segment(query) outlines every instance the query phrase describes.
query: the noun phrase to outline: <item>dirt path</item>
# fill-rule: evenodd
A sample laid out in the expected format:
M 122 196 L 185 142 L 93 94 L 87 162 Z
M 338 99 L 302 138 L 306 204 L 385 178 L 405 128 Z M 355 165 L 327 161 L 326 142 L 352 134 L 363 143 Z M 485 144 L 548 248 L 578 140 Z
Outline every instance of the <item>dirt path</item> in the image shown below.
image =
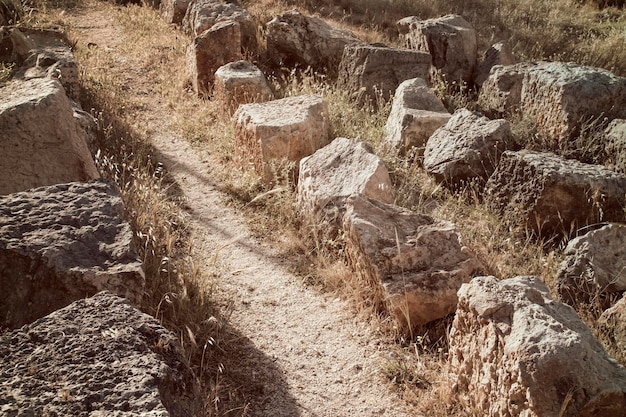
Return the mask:
M 191 214 L 196 247 L 205 253 L 207 263 L 217 254 L 224 271 L 219 282 L 219 293 L 226 299 L 235 301 L 230 324 L 242 337 L 238 372 L 245 373 L 249 384 L 248 390 L 257 393 L 250 401 L 247 416 L 289 416 L 405 416 L 407 410 L 382 381 L 378 370 L 381 360 L 387 353 L 371 335 L 367 325 L 353 318 L 344 302 L 321 295 L 305 287 L 297 277 L 289 273 L 270 248 L 252 238 L 240 216 L 222 203 L 223 197 L 213 183 L 210 169 L 221 169 L 211 156 L 194 151 L 176 132 L 160 131 L 163 115 L 169 114 L 154 92 L 137 88 L 128 90 L 128 94 L 143 94 L 142 100 L 152 104 L 139 110 L 137 117 L 149 124 L 155 133 L 153 141 L 164 163 L 184 193 Z M 108 3 L 89 2 L 87 7 L 70 16 L 69 21 L 78 37 L 79 45 L 96 44 L 102 48 L 114 48 L 125 38 L 121 28 L 107 11 Z M 132 57 L 119 56 L 119 65 L 128 65 L 127 80 L 130 84 L 143 85 L 151 80 L 139 80 L 140 75 L 133 71 Z

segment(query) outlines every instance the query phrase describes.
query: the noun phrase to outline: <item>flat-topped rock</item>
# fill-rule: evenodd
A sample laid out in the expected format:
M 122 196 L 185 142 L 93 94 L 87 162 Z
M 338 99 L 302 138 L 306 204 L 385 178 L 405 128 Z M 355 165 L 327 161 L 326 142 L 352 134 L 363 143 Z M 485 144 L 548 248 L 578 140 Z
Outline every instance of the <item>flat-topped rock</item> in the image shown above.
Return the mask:
M 161 326 L 156 319 L 133 308 L 128 301 L 106 291 L 89 298 L 78 300 L 68 306 L 19 329 L 0 335 L 0 414 L 8 416 L 121 416 L 182 417 L 193 415 L 200 410 L 193 410 L 194 398 L 197 393 L 195 378 L 187 365 L 177 336 Z
M 389 311 L 402 326 L 414 329 L 454 312 L 456 308 L 458 290 L 464 282 L 468 282 L 475 276 L 480 274 L 483 268 L 481 264 L 464 244 L 459 231 L 453 223 L 442 221 L 395 206 L 375 201 L 362 196 L 356 196 L 347 201 L 343 226 L 349 263 L 363 284 L 375 287 L 370 291 L 385 302 Z
M 144 278 L 141 266 L 133 247 L 133 234 L 129 224 L 123 218 L 122 201 L 115 184 L 108 180 L 96 180 L 86 183 L 71 183 L 44 187 L 0 197 L 0 279 L 4 288 L 12 288 L 0 300 L 0 326 L 15 328 L 39 318 L 78 299 L 106 290 L 127 298 L 136 304 L 142 299 L 144 286 Z
M 504 219 L 512 223 L 521 225 L 540 234 L 571 234 L 581 227 L 605 221 L 624 221 L 624 197 L 626 193 L 626 177 L 602 166 L 581 163 L 575 160 L 567 160 L 554 154 L 523 150 L 517 152 L 507 151 L 502 154 L 499 165 L 487 182 L 485 190 L 485 198 L 489 206 L 495 211 L 504 215 Z
M 293 162 L 296 168 L 295 179 L 297 179 L 297 168 L 301 159 L 312 154 L 317 150 L 329 143 L 331 130 L 329 117 L 328 104 L 322 97 L 315 95 L 307 95 L 286 98 L 262 103 L 242 104 L 233 116 L 235 127 L 235 139 L 236 145 L 235 156 L 246 170 L 251 168 L 267 181 L 273 181 L 272 163 Z
M 391 204 L 394 200 L 394 193 L 389 174 L 383 162 L 366 143 L 356 139 L 336 138 L 328 145 L 318 150 L 310 156 L 301 159 L 297 191 L 297 203 L 303 217 L 316 223 L 320 226 L 335 230 L 340 227 L 345 210 L 345 199 L 354 194 L 360 194 L 379 201 Z
M 387 135 L 383 141 L 393 148 L 403 153 L 411 148 L 417 148 L 418 154 L 422 154 L 427 141 L 436 130 L 447 123 L 451 116 L 439 98 L 430 90 L 426 81 L 421 78 L 414 78 L 401 83 L 396 90 L 391 109 L 385 128 Z
M 540 134 L 544 135 L 554 146 L 578 136 L 582 125 L 598 118 L 626 118 L 626 78 L 617 76 L 606 70 L 571 63 L 557 62 L 526 62 L 509 66 L 495 66 L 482 87 L 479 97 L 479 103 L 486 112 L 496 114 L 519 112 L 534 121 Z
M 402 82 L 409 79 L 417 78 L 428 79 L 431 67 L 431 57 L 429 53 L 421 51 L 358 44 L 356 45 L 348 45 L 344 48 L 339 68 L 338 85 L 349 92 L 363 94 L 370 100 L 376 100 L 380 97 L 387 101 Z
M 477 277 L 468 284 L 464 284 L 458 292 L 458 307 L 450 333 L 448 368 L 453 384 L 453 392 L 464 409 L 470 409 L 480 416 L 515 416 L 538 417 L 554 416 L 573 417 L 617 417 L 626 415 L 626 370 L 609 357 L 601 345 L 571 307 L 553 300 L 547 287 L 536 277 L 518 277 L 500 281 L 494 277 Z
M 493 172 L 498 164 L 502 152 L 512 148 L 514 142 L 509 122 L 503 119 L 495 120 L 490 120 L 479 113 L 464 109 L 459 109 L 446 124 L 434 132 L 428 140 L 424 153 L 424 168 L 428 174 L 432 175 L 439 181 L 454 186 L 468 183 L 472 181 L 478 181 L 483 184 Z
M 37 78 L 28 81 L 14 80 L 0 88 L 0 155 L 0 194 L 8 194 L 41 186 L 76 181 L 86 181 L 100 177 L 87 146 L 85 133 L 73 116 L 74 112 L 71 104 L 61 84 L 55 79 Z
M 448 82 L 459 82 L 472 83 L 477 60 L 477 37 L 476 32 L 470 24 L 459 15 L 448 15 L 440 18 L 422 20 L 415 16 L 406 17 L 397 23 L 401 39 L 406 47 L 429 52 L 432 56 L 433 66 L 442 73 Z
M 332 26 L 320 18 L 304 15 L 294 10 L 276 17 L 266 25 L 267 49 L 269 59 L 276 65 L 291 68 L 299 65 L 304 69 L 310 66 L 314 71 L 327 72 L 332 75 L 336 74 L 345 46 L 362 43 L 352 32 Z
M 273 94 L 264 75 L 258 67 L 246 61 L 237 61 L 225 65 L 219 68 L 215 73 L 214 96 L 219 99 L 227 106 L 228 113 L 232 114 L 240 104 L 265 102 L 273 99 Z

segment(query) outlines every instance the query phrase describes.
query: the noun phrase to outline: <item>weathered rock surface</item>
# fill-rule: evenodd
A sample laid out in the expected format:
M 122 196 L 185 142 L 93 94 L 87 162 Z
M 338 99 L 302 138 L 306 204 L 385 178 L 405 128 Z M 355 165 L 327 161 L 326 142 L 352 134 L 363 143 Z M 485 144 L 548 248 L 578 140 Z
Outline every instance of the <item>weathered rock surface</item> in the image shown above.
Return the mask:
M 62 32 L 54 30 L 38 29 L 32 29 L 22 28 L 24 34 L 28 39 L 28 43 L 23 48 L 25 49 L 33 45 L 18 75 L 26 80 L 34 78 L 57 78 L 65 90 L 67 96 L 75 101 L 79 101 L 80 97 L 80 87 L 78 66 L 75 59 L 72 51 L 68 43 L 66 35 Z
M 513 146 L 513 139 L 509 122 L 503 119 L 495 120 L 490 120 L 479 113 L 461 109 L 455 113 L 447 123 L 436 131 L 428 140 L 424 153 L 424 167 L 427 172 L 441 182 L 445 182 L 451 185 L 456 185 L 474 180 L 485 181 L 493 172 L 499 161 L 501 153 Z
M 617 348 L 626 353 L 626 292 L 623 296 L 615 305 L 603 312 L 598 321 L 599 325 L 606 333 L 611 334 L 615 341 Z
M 183 29 L 186 33 L 190 33 L 194 36 L 198 36 L 219 22 L 232 21 L 239 23 L 241 31 L 241 46 L 245 51 L 254 52 L 258 50 L 257 27 L 258 25 L 251 15 L 235 1 L 211 0 L 192 0 L 189 4 L 182 22 Z
M 360 93 L 375 101 L 380 94 L 384 100 L 388 100 L 402 82 L 409 79 L 417 78 L 428 79 L 431 66 L 431 56 L 426 52 L 368 45 L 347 45 L 344 49 L 339 68 L 338 83 L 341 88 L 352 93 Z
M 243 58 L 241 51 L 241 32 L 239 23 L 231 21 L 217 22 L 213 27 L 205 31 L 194 39 L 187 49 L 187 69 L 194 91 L 202 96 L 211 96 L 213 89 L 213 84 L 215 77 L 215 72 L 222 66 L 228 63 L 238 61 Z
M 626 415 L 626 370 L 611 359 L 572 308 L 552 299 L 546 286 L 537 277 L 518 277 L 501 281 L 493 277 L 478 277 L 460 288 L 457 311 L 450 335 L 449 371 L 454 379 L 454 390 L 462 405 L 480 415 L 497 417 L 512 416 L 538 417 L 555 416 L 616 417 Z M 560 408 L 567 405 L 562 415 Z
M 581 301 L 586 302 L 609 293 L 617 293 L 626 291 L 626 225 L 610 224 L 571 240 L 564 251 L 565 257 L 557 274 L 557 281 L 559 294 L 564 301 L 571 305 Z
M 35 46 L 34 42 L 23 34 L 18 28 L 0 27 L 0 62 L 7 64 L 15 64 L 20 67 L 28 57 L 31 51 Z
M 191 0 L 160 0 L 160 10 L 163 18 L 166 22 L 181 25 Z
M 428 138 L 439 128 L 447 123 L 451 116 L 439 98 L 431 92 L 425 80 L 420 77 L 402 82 L 398 87 L 395 93 L 390 114 L 385 127 L 387 135 L 384 141 L 394 149 L 404 152 L 413 147 L 418 148 L 418 153 L 422 154 Z
M 605 145 L 605 151 L 607 155 L 610 155 L 614 162 L 616 171 L 626 174 L 626 119 L 614 119 L 609 125 L 605 131 L 606 140 Z
M 0 335 L 0 414 L 8 416 L 128 416 L 181 417 L 195 415 L 191 405 L 196 391 L 195 378 L 186 363 L 177 336 L 162 327 L 154 318 L 135 309 L 125 300 L 107 292 L 102 292 L 92 297 L 78 301 L 18 330 Z
M 490 47 L 485 53 L 482 61 L 477 65 L 474 80 L 475 85 L 480 88 L 489 76 L 491 68 L 497 65 L 501 65 L 506 66 L 515 64 L 516 60 L 507 42 L 498 42 Z
M 479 103 L 487 113 L 501 114 L 519 111 L 525 116 L 536 122 L 538 131 L 557 145 L 574 137 L 578 134 L 582 124 L 601 117 L 610 119 L 619 118 L 626 118 L 626 78 L 619 77 L 606 70 L 569 63 L 557 62 L 529 62 L 508 66 L 497 66 L 493 68 L 488 78 L 483 84 L 479 97 Z
M 0 325 L 14 328 L 33 321 L 76 300 L 103 290 L 108 290 L 137 303 L 141 300 L 144 286 L 143 273 L 132 244 L 132 231 L 129 224 L 122 218 L 122 200 L 114 184 L 107 180 L 96 180 L 88 183 L 71 183 L 44 187 L 0 197 L 0 275 L 3 288 L 11 288 L 0 300 Z
M 345 199 L 354 194 L 360 194 L 372 199 L 392 204 L 394 200 L 394 193 L 389 174 L 384 164 L 369 145 L 357 139 L 337 138 L 328 145 L 318 150 L 310 156 L 301 160 L 298 183 L 297 203 L 303 217 L 332 230 L 340 228 L 345 209 Z
M 85 134 L 73 116 L 73 109 L 60 83 L 53 79 L 33 79 L 28 81 L 15 80 L 0 89 L 0 145 L 3 149 L 0 153 L 0 194 L 7 194 L 45 185 L 76 181 L 85 181 L 100 177 L 85 142 Z
M 352 32 L 334 27 L 318 17 L 306 16 L 294 10 L 276 17 L 271 21 L 267 23 L 266 31 L 268 58 L 276 65 L 292 68 L 299 65 L 305 68 L 309 66 L 316 71 L 327 72 L 331 74 L 336 74 L 345 46 L 362 43 Z
M 329 143 L 331 130 L 329 117 L 328 104 L 322 97 L 313 95 L 290 97 L 263 103 L 253 103 L 241 105 L 233 116 L 235 123 L 235 139 L 236 143 L 235 156 L 245 168 L 251 167 L 267 181 L 273 180 L 272 163 L 286 160 L 294 162 L 297 167 L 301 159 L 312 154 L 317 150 Z
M 477 59 L 477 37 L 476 32 L 470 24 L 459 15 L 448 15 L 437 19 L 422 20 L 415 16 L 406 17 L 397 23 L 401 39 L 406 47 L 429 52 L 432 56 L 433 66 L 441 72 L 448 81 L 472 83 Z
M 215 81 L 214 90 L 215 96 L 224 102 L 230 114 L 234 112 L 240 104 L 265 102 L 273 99 L 273 94 L 262 72 L 254 65 L 245 61 L 236 61 L 220 67 L 215 74 Z
M 624 197 L 626 193 L 626 177 L 602 166 L 581 163 L 575 160 L 566 160 L 553 154 L 522 150 L 518 152 L 507 151 L 502 154 L 499 165 L 487 182 L 485 192 L 487 202 L 491 208 L 505 215 L 505 219 L 522 225 L 541 234 L 569 234 L 586 225 L 606 221 L 620 221 L 624 219 Z
M 456 308 L 457 292 L 461 285 L 481 273 L 482 267 L 480 263 L 463 243 L 459 232 L 454 224 L 442 221 L 395 206 L 375 201 L 362 196 L 357 196 L 347 201 L 347 210 L 343 221 L 346 243 L 346 252 L 351 266 L 363 281 L 375 286 L 383 286 L 383 294 L 389 310 L 399 322 L 409 327 L 415 328 L 454 312 Z

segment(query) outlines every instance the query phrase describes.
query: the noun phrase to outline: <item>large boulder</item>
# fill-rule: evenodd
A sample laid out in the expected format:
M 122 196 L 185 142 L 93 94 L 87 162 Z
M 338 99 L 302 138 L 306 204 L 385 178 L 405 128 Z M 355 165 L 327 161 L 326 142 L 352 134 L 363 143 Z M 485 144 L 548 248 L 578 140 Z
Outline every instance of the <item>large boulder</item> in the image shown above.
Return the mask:
M 442 73 L 448 82 L 457 82 L 472 83 L 477 60 L 477 37 L 476 32 L 470 24 L 459 15 L 448 15 L 441 18 L 422 20 L 415 16 L 406 17 L 397 23 L 401 39 L 406 47 L 429 52 L 432 56 L 433 66 Z
M 222 66 L 215 72 L 214 95 L 226 105 L 227 110 L 231 115 L 237 109 L 240 104 L 264 102 L 273 99 L 273 94 L 262 71 L 251 63 L 244 61 L 237 61 Z
M 617 417 L 626 415 L 626 370 L 609 357 L 601 345 L 571 307 L 553 300 L 546 286 L 537 277 L 518 277 L 500 281 L 494 277 L 478 277 L 461 287 L 456 315 L 450 332 L 449 371 L 453 379 L 453 391 L 464 408 L 473 410 L 477 415 L 493 417 L 510 416 L 539 417 L 553 416 L 574 417 Z
M 477 65 L 474 80 L 475 85 L 480 88 L 489 76 L 491 69 L 492 68 L 497 65 L 501 65 L 505 66 L 514 64 L 517 62 L 507 42 L 499 42 L 491 46 L 485 53 L 482 61 Z
M 347 202 L 343 225 L 346 243 L 346 252 L 350 265 L 363 282 L 380 287 L 380 295 L 384 300 L 389 311 L 399 323 L 408 328 L 416 329 L 425 324 L 454 312 L 456 308 L 458 290 L 462 285 L 481 273 L 483 268 L 481 264 L 464 244 L 459 232 L 453 223 L 442 221 L 395 206 L 369 199 L 361 195 L 350 198 Z
M 167 23 L 171 23 L 181 25 L 191 0 L 161 0 L 159 7 L 163 18 Z
M 579 302 L 600 302 L 607 294 L 618 293 L 626 291 L 626 225 L 616 224 L 610 224 L 571 240 L 564 251 L 565 257 L 557 274 L 557 282 L 559 294 L 564 301 L 571 305 L 575 305 Z
M 107 292 L 102 292 L 92 297 L 79 300 L 33 323 L 16 330 L 0 335 L 0 414 L 8 416 L 120 416 L 182 417 L 194 414 L 194 395 L 198 395 L 195 378 L 187 364 L 177 336 L 160 325 L 156 319 L 133 308 L 128 301 Z
M 614 119 L 608 126 L 605 131 L 605 153 L 612 159 L 616 171 L 626 174 L 626 119 Z
M 476 180 L 484 183 L 493 172 L 498 164 L 501 155 L 505 150 L 513 148 L 513 138 L 510 123 L 504 119 L 490 120 L 479 113 L 465 109 L 461 109 L 455 113 L 447 123 L 432 134 L 426 145 L 423 164 L 426 172 L 435 177 L 438 181 L 453 185 L 458 185 Z
M 85 133 L 73 116 L 74 112 L 71 104 L 61 84 L 55 79 L 38 78 L 27 81 L 15 80 L 0 88 L 0 160 L 0 195 L 12 193 L 40 186 L 76 181 L 86 181 L 100 177 L 87 147 Z
M 303 15 L 295 10 L 276 17 L 266 25 L 267 50 L 269 59 L 276 65 L 291 68 L 295 66 L 310 67 L 316 71 L 325 72 L 335 75 L 343 54 L 344 46 L 362 43 L 352 32 L 332 26 L 320 18 Z
M 418 154 L 422 154 L 428 138 L 439 128 L 447 123 L 451 116 L 439 98 L 430 90 L 426 81 L 420 77 L 402 82 L 396 90 L 392 104 L 391 111 L 385 126 L 387 135 L 384 140 L 387 145 L 403 153 L 411 148 L 418 148 Z
M 509 66 L 497 66 L 492 69 L 488 78 L 483 84 L 479 97 L 479 103 L 486 112 L 492 114 L 512 113 L 518 111 L 535 122 L 539 133 L 557 145 L 578 135 L 582 125 L 600 118 L 626 118 L 626 78 L 617 76 L 606 70 L 571 63 L 555 62 L 526 62 Z
M 368 45 L 347 45 L 344 49 L 339 67 L 338 84 L 341 88 L 349 92 L 363 94 L 371 100 L 377 100 L 380 96 L 384 101 L 388 100 L 402 82 L 409 79 L 417 78 L 428 79 L 431 66 L 431 57 L 427 52 Z
M 213 85 L 215 77 L 215 72 L 222 66 L 231 62 L 238 61 L 243 58 L 241 50 L 241 32 L 239 23 L 231 21 L 216 22 L 216 24 L 193 39 L 187 50 L 187 72 L 190 78 L 194 91 L 201 96 L 211 96 L 213 89 Z
M 373 153 L 373 149 L 366 143 L 355 139 L 337 138 L 328 145 L 318 150 L 310 156 L 301 160 L 297 190 L 297 204 L 303 217 L 311 220 L 332 230 L 339 228 L 345 211 L 345 202 L 348 197 L 354 194 L 360 194 L 372 199 L 392 204 L 394 200 L 394 193 L 388 171 L 380 158 Z
M 241 104 L 233 116 L 236 146 L 235 155 L 243 167 L 251 167 L 268 182 L 274 181 L 275 177 L 272 171 L 272 164 L 287 161 L 295 163 L 295 178 L 297 178 L 297 168 L 301 159 L 312 154 L 317 150 L 329 143 L 331 130 L 329 117 L 328 104 L 322 97 L 315 95 L 307 95 L 286 98 L 262 103 Z
M 563 234 L 568 235 L 585 226 L 603 221 L 620 221 L 625 219 L 624 204 L 626 192 L 626 177 L 602 166 L 585 164 L 575 160 L 567 160 L 554 154 L 523 150 L 517 152 L 507 151 L 502 154 L 499 165 L 486 184 L 485 194 L 488 205 L 494 210 L 504 215 L 505 220 L 521 225 L 540 234 Z
M 0 300 L 0 327 L 18 327 L 41 317 L 76 300 L 103 290 L 108 290 L 137 303 L 142 299 L 144 285 L 143 271 L 132 244 L 133 234 L 129 224 L 123 218 L 121 198 L 114 183 L 107 180 L 96 180 L 88 183 L 71 183 L 44 187 L 0 197 L 0 278 L 3 288 L 11 288 Z
M 258 48 L 257 29 L 257 24 L 253 17 L 242 7 L 236 1 L 210 0 L 192 0 L 189 4 L 182 22 L 184 31 L 194 36 L 198 36 L 215 25 L 216 23 L 226 21 L 234 21 L 240 24 L 241 32 L 241 46 L 244 52 L 256 52 Z

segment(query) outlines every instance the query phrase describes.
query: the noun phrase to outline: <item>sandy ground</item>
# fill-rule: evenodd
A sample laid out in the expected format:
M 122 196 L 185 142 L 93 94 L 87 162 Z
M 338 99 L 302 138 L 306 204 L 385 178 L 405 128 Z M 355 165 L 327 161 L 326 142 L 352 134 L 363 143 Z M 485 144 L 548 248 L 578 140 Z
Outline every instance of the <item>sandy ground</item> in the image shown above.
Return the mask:
M 229 324 L 242 338 L 238 370 L 247 374 L 248 390 L 255 393 L 247 408 L 247 416 L 325 416 L 329 417 L 356 416 L 408 416 L 407 406 L 392 393 L 380 374 L 380 364 L 388 353 L 383 344 L 374 337 L 368 325 L 355 318 L 345 302 L 306 287 L 298 277 L 289 273 L 283 260 L 268 245 L 253 238 L 240 215 L 223 204 L 224 198 L 212 180 L 211 170 L 220 168 L 210 155 L 200 153 L 183 140 L 177 132 L 161 131 L 162 117 L 168 113 L 157 96 L 149 90 L 129 89 L 128 94 L 143 94 L 142 99 L 152 104 L 140 109 L 138 115 L 155 133 L 153 143 L 166 167 L 182 190 L 191 215 L 196 249 L 206 255 L 206 263 L 217 253 L 223 273 L 219 281 L 218 295 L 232 304 L 233 310 Z M 123 30 L 107 10 L 109 3 L 89 2 L 88 6 L 70 15 L 67 20 L 78 37 L 79 45 L 95 44 L 99 47 L 114 49 L 124 38 Z M 133 71 L 132 57 L 119 56 L 119 65 L 128 65 L 127 82 L 146 85 L 151 80 L 132 80 L 140 75 Z

